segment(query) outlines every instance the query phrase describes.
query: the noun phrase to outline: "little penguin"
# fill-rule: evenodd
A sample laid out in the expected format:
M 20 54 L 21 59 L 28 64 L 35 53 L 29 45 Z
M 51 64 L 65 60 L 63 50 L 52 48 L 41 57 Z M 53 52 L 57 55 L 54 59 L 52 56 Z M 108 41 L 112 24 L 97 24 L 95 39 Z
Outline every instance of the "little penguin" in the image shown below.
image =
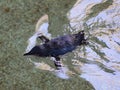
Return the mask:
M 54 63 L 57 69 L 60 69 L 58 68 L 62 67 L 62 65 L 60 61 L 60 57 L 58 56 L 62 55 L 67 54 L 65 53 L 71 52 L 77 48 L 77 46 L 83 45 L 87 45 L 88 43 L 86 39 L 85 40 L 85 36 L 84 31 L 81 31 L 76 34 L 71 34 L 60 36 L 50 40 L 44 36 L 40 36 L 39 38 L 43 41 L 45 42 L 43 44 L 34 46 L 31 50 L 31 51 L 28 52 L 24 54 L 24 56 L 31 55 L 37 56 L 40 57 L 54 57 L 55 59 Z

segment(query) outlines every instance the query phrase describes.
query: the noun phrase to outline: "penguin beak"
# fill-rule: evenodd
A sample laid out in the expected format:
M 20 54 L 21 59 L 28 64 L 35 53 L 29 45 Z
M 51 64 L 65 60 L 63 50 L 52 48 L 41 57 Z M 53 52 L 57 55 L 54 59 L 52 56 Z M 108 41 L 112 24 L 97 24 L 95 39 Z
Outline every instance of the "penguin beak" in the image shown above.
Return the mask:
M 23 56 L 32 55 L 32 51 L 30 51 L 28 52 L 23 54 Z
M 38 54 L 39 50 L 39 46 L 36 46 L 32 48 L 31 51 L 28 52 L 23 54 L 23 56 L 31 55 L 35 55 Z
M 26 53 L 24 53 L 23 56 L 32 55 L 32 53 L 30 52 Z
M 29 55 L 29 53 L 24 53 L 23 56 L 25 56 Z

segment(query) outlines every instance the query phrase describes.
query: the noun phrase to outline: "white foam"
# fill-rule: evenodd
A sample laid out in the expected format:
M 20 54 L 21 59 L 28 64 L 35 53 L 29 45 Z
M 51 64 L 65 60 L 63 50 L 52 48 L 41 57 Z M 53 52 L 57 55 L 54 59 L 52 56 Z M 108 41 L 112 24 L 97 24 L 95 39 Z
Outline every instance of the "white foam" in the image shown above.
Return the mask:
M 63 79 L 69 79 L 70 78 L 67 73 L 68 72 L 68 68 L 64 67 L 60 67 L 62 68 L 59 70 L 55 70 L 54 74 L 60 78 Z
M 102 50 L 105 54 L 107 58 L 108 56 L 108 59 L 112 62 L 113 61 L 120 62 L 120 53 L 119 53 L 112 49 L 105 48 Z
M 120 72 L 116 72 L 115 75 L 110 73 L 105 72 L 96 65 L 89 64 L 85 64 L 81 69 L 83 72 L 81 76 L 80 77 L 84 78 L 92 84 L 96 90 L 120 90 Z
M 35 34 L 33 36 L 28 39 L 28 45 L 26 49 L 25 53 L 29 52 L 36 44 L 36 40 L 38 36 L 39 35 Z

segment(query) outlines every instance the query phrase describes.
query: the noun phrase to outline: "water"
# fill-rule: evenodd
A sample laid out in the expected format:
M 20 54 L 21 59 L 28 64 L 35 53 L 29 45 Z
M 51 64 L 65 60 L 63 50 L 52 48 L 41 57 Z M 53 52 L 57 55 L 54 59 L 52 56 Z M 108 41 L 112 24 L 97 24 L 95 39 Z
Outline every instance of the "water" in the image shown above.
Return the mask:
M 87 80 L 94 86 L 96 90 L 120 90 L 120 64 L 119 66 L 120 58 L 120 36 L 119 38 L 120 34 L 120 1 L 118 0 L 108 1 L 111 2 L 112 2 L 112 5 L 111 5 L 94 15 L 94 17 L 88 16 L 93 12 L 92 7 L 93 7 L 97 4 L 101 5 L 102 8 L 103 3 L 107 2 L 107 1 L 99 0 L 91 0 L 93 1 L 87 0 L 83 0 L 85 1 L 80 1 L 80 4 L 78 0 L 77 4 L 70 10 L 70 14 L 69 17 L 71 21 L 71 25 L 76 25 L 76 27 L 79 31 L 79 23 L 75 21 L 80 21 L 80 24 L 82 21 L 82 26 L 84 27 L 83 23 L 87 23 L 86 24 L 89 28 L 88 32 L 90 33 L 91 37 L 96 37 L 98 40 L 96 42 L 92 40 L 90 42 L 93 42 L 93 44 L 91 43 L 91 44 L 94 48 L 88 46 L 87 48 L 86 46 L 86 55 L 82 57 L 94 62 L 95 61 L 102 63 L 107 68 L 114 71 L 113 73 L 108 72 L 102 69 L 97 63 L 95 64 L 85 64 L 81 67 L 79 68 L 82 70 L 82 74 L 79 76 L 84 78 Z M 102 43 L 97 42 L 99 39 L 101 42 Z M 80 57 L 83 55 L 78 53 Z M 95 48 L 99 50 L 98 51 L 96 50 L 95 49 Z M 108 61 L 104 60 L 107 59 Z M 84 7 L 84 8 L 81 7 L 85 6 Z M 104 43 L 105 45 L 105 46 L 103 45 Z M 89 17 L 91 18 L 86 18 Z M 99 8 L 98 9 L 99 11 Z M 98 25 L 95 25 L 96 24 Z M 104 55 L 101 55 L 102 54 Z
M 97 90 L 120 90 L 120 30 L 120 0 L 34 0 L 0 0 L 0 47 L 1 45 L 0 54 L 0 90 L 57 90 L 74 90 L 91 90 L 94 88 Z M 82 30 L 84 30 L 86 35 L 85 35 L 88 40 L 90 44 L 87 46 L 81 46 L 72 52 L 61 56 L 61 60 L 64 66 L 61 71 L 56 70 L 53 62 L 54 58 L 42 58 L 30 56 L 31 57 L 24 57 L 23 55 L 24 51 L 28 52 L 34 45 L 43 43 L 38 39 L 35 38 L 43 34 L 50 39 L 61 35 L 68 34 L 72 34 Z M 37 22 L 42 16 L 42 21 L 41 19 L 38 24 Z M 28 40 L 29 45 L 27 48 L 27 41 Z
M 44 64 L 46 63 L 40 65 L 36 64 L 36 62 L 31 62 L 38 66 L 36 67 L 43 70 L 47 70 L 51 72 L 60 78 L 65 79 L 69 79 L 71 76 L 76 75 L 80 77 L 84 78 L 91 83 L 96 90 L 120 90 L 120 0 L 78 0 L 73 6 L 66 14 L 70 22 L 70 26 L 67 24 L 62 23 L 65 27 L 63 32 L 64 34 L 68 33 L 72 33 L 76 32 L 80 30 L 85 30 L 87 38 L 88 36 L 89 38 L 89 45 L 84 47 L 81 47 L 80 48 L 71 53 L 75 54 L 72 56 L 68 55 L 63 56 L 62 60 L 64 65 L 67 67 L 63 68 L 63 72 L 60 72 L 51 67 L 47 64 Z M 48 30 L 48 24 L 49 26 L 48 22 L 45 27 L 45 23 L 43 26 L 45 28 L 40 30 Z M 71 59 L 71 63 L 70 61 L 67 62 L 68 59 Z M 70 71 L 69 67 L 72 68 Z M 52 33 L 53 37 L 55 36 Z M 45 32 L 39 31 L 43 33 Z M 59 32 L 55 34 L 59 34 Z

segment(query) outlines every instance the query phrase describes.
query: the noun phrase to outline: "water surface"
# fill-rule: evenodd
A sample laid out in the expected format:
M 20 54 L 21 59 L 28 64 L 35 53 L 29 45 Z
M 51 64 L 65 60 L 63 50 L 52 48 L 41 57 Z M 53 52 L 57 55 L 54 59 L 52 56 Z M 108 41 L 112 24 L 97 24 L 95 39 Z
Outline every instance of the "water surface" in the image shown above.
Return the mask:
M 120 90 L 120 59 L 119 61 L 120 55 L 120 0 L 73 0 L 66 0 L 62 1 L 56 0 L 48 0 L 40 1 L 42 0 L 37 0 L 34 3 L 33 0 L 26 1 L 22 0 L 17 1 L 9 0 L 2 0 L 0 3 L 0 16 L 1 14 L 0 21 L 0 44 L 1 48 L 0 59 L 0 89 L 3 90 L 45 90 L 55 90 L 57 87 L 57 90 L 94 90 L 92 89 L 99 90 Z M 90 44 L 87 46 L 81 46 L 76 50 L 61 57 L 62 62 L 67 67 L 63 70 L 67 70 L 69 73 L 66 74 L 68 79 L 66 80 L 62 79 L 60 72 L 55 72 L 55 68 L 50 58 L 45 58 L 31 57 L 27 58 L 22 56 L 22 55 L 25 50 L 27 45 L 26 41 L 34 34 L 35 30 L 35 26 L 39 18 L 45 14 L 48 14 L 49 21 L 47 24 L 48 27 L 44 26 L 52 36 L 52 38 L 60 35 L 76 33 L 79 31 L 84 30 L 88 39 Z

